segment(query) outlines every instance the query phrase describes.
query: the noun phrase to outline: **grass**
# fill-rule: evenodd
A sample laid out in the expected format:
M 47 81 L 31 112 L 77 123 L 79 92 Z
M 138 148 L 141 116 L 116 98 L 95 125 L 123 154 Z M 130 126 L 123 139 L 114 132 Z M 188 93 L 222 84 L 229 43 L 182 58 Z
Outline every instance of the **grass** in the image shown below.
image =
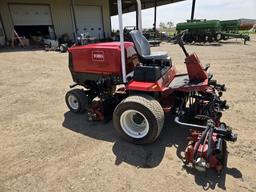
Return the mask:
M 250 34 L 256 34 L 256 32 L 251 32 L 248 30 L 239 30 L 239 33 Z
M 170 29 L 159 29 L 160 32 L 165 32 L 170 36 L 174 36 L 174 35 L 176 32 L 176 28 L 172 28 Z

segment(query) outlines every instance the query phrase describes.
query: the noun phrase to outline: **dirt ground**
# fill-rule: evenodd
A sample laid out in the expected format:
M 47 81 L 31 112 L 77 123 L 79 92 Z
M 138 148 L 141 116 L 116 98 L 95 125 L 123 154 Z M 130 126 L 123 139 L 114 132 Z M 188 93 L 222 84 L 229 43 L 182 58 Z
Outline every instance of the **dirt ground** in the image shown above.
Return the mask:
M 255 143 L 256 133 L 256 85 L 256 36 L 252 41 L 245 45 L 240 41 L 229 41 L 221 45 L 187 46 L 188 50 L 197 52 L 203 63 L 211 63 L 211 70 L 220 82 L 226 83 L 228 90 L 224 97 L 228 100 L 230 108 L 224 115 L 223 120 L 229 124 L 239 135 L 238 142 L 228 144 L 229 155 L 228 160 L 228 166 L 224 174 L 219 176 L 212 171 L 205 173 L 199 173 L 189 168 L 184 167 L 180 158 L 185 147 L 186 128 L 175 126 L 168 117 L 163 131 L 157 142 L 151 145 L 141 146 L 130 144 L 120 139 L 113 129 L 112 121 L 106 124 L 88 122 L 85 115 L 70 114 L 65 104 L 64 97 L 72 81 L 67 65 L 67 54 L 62 54 L 55 52 L 12 50 L 0 50 L 0 181 L 0 192 L 15 191 L 75 191 L 79 192 L 90 191 L 184 191 L 223 190 L 235 192 L 248 191 L 256 191 L 256 147 Z M 171 56 L 173 62 L 181 72 L 185 69 L 183 62 L 184 56 L 178 46 L 165 43 L 153 50 L 167 50 Z

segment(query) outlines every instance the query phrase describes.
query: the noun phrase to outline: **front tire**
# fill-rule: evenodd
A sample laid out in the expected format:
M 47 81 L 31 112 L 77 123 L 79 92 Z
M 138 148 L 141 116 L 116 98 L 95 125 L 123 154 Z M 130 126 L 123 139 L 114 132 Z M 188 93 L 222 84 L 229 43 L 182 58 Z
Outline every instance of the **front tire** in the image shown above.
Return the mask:
M 86 94 L 83 90 L 79 89 L 74 89 L 69 91 L 68 91 L 65 97 L 66 104 L 70 110 L 71 112 L 76 113 L 83 113 L 86 109 L 87 104 L 88 106 L 88 98 Z
M 115 109 L 113 115 L 113 120 L 114 126 L 117 132 L 126 140 L 133 143 L 138 144 L 146 144 L 153 143 L 157 139 L 160 134 L 164 124 L 164 112 L 161 106 L 158 101 L 151 97 L 147 95 L 136 95 L 134 96 L 130 96 L 123 100 Z

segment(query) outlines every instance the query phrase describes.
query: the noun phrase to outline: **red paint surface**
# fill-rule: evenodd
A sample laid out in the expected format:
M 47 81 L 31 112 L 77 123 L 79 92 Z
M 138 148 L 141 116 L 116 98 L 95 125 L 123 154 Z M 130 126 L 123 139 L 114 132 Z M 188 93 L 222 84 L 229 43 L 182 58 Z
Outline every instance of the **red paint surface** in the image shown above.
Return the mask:
M 203 81 L 208 78 L 206 71 L 203 68 L 198 57 L 194 52 L 193 54 L 189 55 L 185 60 L 186 65 L 188 74 L 189 76 L 190 81 L 196 81 L 198 80 Z
M 185 151 L 185 157 L 187 162 L 194 163 L 193 157 L 195 152 L 196 146 L 199 141 L 201 137 L 201 133 L 194 131 L 191 136 L 190 142 L 189 143 Z M 208 139 L 207 139 L 205 144 L 200 144 L 199 147 L 197 155 L 199 157 L 201 157 L 205 159 L 207 158 L 207 151 L 208 147 L 212 147 L 210 148 L 214 149 L 217 142 L 217 137 L 219 136 L 215 133 L 213 133 L 212 138 L 212 146 L 209 146 L 208 143 Z M 222 163 L 218 160 L 216 154 L 213 153 L 208 160 L 209 165 L 210 167 L 216 169 L 219 173 L 223 167 Z
M 174 66 L 173 66 L 156 82 L 143 82 L 133 81 L 133 80 L 127 85 L 127 89 L 130 90 L 146 91 L 149 92 L 163 92 L 167 89 L 168 89 L 167 87 L 174 78 L 176 74 L 176 70 Z
M 121 65 L 121 52 L 120 43 L 118 42 L 109 42 L 107 43 L 99 43 L 82 46 L 73 47 L 69 49 L 69 51 L 72 55 L 72 60 L 74 68 L 74 72 L 86 73 L 103 74 L 116 75 L 120 75 L 122 74 Z M 124 44 L 126 49 L 127 49 L 134 46 L 134 44 L 130 42 L 125 42 Z M 133 66 L 127 64 L 127 72 L 130 72 L 133 68 Z M 128 58 L 126 58 L 126 63 L 128 63 Z

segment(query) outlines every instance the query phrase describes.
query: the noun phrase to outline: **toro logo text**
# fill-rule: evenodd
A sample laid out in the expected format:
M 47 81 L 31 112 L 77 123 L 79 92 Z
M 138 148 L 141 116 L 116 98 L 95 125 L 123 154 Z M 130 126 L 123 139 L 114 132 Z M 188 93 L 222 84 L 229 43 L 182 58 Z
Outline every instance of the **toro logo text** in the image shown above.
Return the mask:
M 92 60 L 95 61 L 104 61 L 104 51 L 92 51 Z

